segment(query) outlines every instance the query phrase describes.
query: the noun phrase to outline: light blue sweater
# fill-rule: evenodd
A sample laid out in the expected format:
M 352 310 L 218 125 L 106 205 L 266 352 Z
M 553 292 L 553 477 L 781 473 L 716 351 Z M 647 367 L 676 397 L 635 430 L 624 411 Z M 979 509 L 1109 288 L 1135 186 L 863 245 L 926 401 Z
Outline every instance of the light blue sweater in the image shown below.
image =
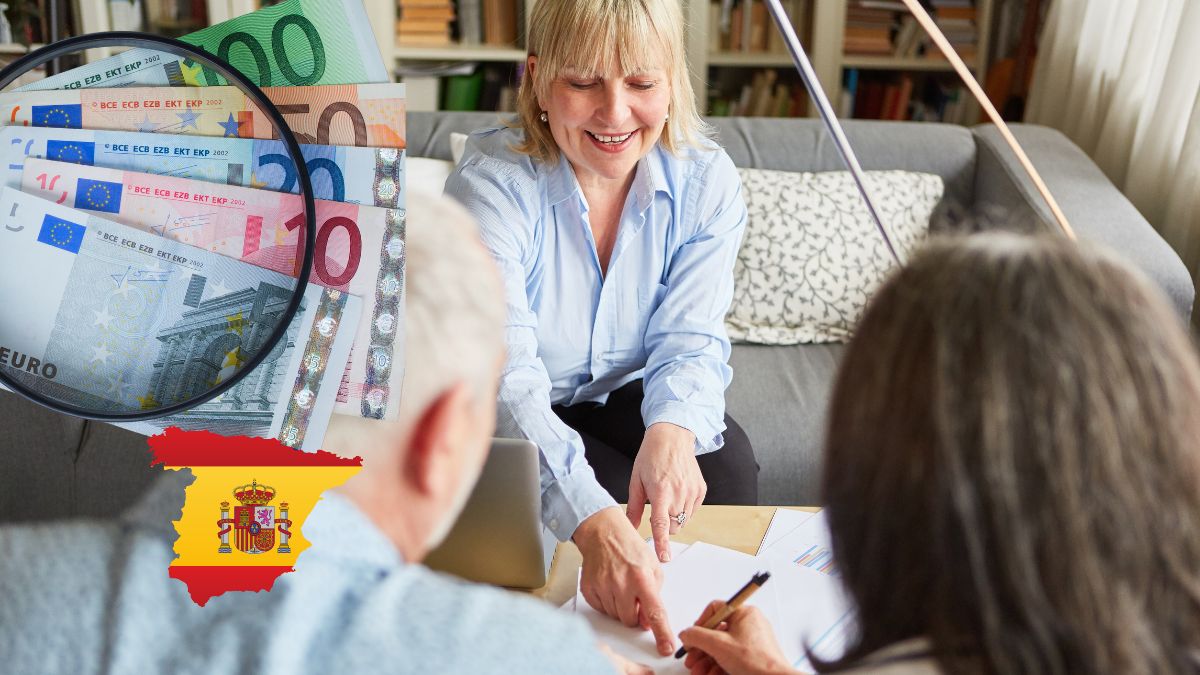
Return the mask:
M 142 675 L 165 673 L 565 673 L 612 673 L 612 665 L 595 650 L 595 639 L 581 621 L 531 598 L 492 588 L 467 584 L 416 565 L 405 564 L 390 541 L 347 500 L 327 493 L 301 527 L 313 546 L 300 556 L 295 572 L 281 576 L 269 593 L 234 592 L 215 597 L 203 608 L 192 603 L 182 582 L 166 576 L 176 534 L 170 521 L 179 518 L 187 476 L 171 473 L 164 475 L 140 503 L 118 520 L 0 527 L 0 672 L 12 675 L 55 673 L 126 673 Z

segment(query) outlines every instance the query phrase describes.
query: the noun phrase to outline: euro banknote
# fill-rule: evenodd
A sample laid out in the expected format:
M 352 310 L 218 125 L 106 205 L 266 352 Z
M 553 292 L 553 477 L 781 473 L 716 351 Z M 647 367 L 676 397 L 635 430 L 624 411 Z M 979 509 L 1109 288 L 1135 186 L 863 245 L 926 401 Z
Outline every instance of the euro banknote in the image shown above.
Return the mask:
M 265 344 L 293 293 L 294 278 L 159 237 L 6 187 L 0 189 L 0 216 L 4 223 L 0 253 L 0 300 L 8 310 L 0 321 L 0 367 L 20 382 L 53 398 L 95 411 L 122 412 L 153 409 L 188 399 L 235 375 Z M 361 306 L 359 298 L 309 285 L 304 291 L 303 309 L 289 325 L 287 338 L 274 348 L 267 359 L 223 395 L 179 415 L 120 425 L 143 434 L 154 434 L 169 426 L 275 438 L 292 447 L 315 450 L 323 439 L 348 354 Z
M 297 272 L 299 243 L 305 221 L 302 200 L 295 195 L 179 178 L 30 158 L 25 163 L 22 191 L 186 244 L 291 275 Z M 396 419 L 402 376 L 402 348 L 405 212 L 317 199 L 315 218 L 317 226 L 311 282 L 362 297 L 365 305 L 355 332 L 355 342 L 335 412 L 382 419 Z
M 145 132 L 241 138 L 278 138 L 278 131 L 269 119 L 237 86 L 206 87 L 141 87 L 0 93 L 0 125 Z M 264 88 L 264 93 L 277 108 L 299 143 L 312 144 L 404 148 L 404 84 L 375 84 Z
M 286 0 L 279 4 L 231 19 L 184 36 L 180 39 L 226 61 L 260 87 L 330 84 L 380 83 L 390 81 L 388 69 L 383 61 L 361 0 Z M 25 85 L 21 91 L 136 86 L 210 86 L 228 84 L 217 72 L 188 58 L 152 49 L 134 48 L 113 56 Z
M 269 140 L 187 136 L 143 133 L 9 126 L 0 129 L 0 166 L 5 166 L 4 184 L 19 188 L 25 159 L 33 157 L 287 192 L 298 193 L 297 168 L 282 142 Z M 390 208 L 404 208 L 404 151 L 391 148 L 368 148 L 311 144 L 300 147 L 316 198 Z

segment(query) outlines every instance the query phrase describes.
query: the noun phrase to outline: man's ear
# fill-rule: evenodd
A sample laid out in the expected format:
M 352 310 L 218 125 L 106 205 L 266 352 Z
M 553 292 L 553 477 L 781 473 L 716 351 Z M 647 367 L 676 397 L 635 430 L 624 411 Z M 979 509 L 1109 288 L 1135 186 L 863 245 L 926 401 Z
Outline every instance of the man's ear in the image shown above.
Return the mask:
M 416 420 L 410 438 L 410 445 L 401 469 L 404 473 L 404 478 L 421 494 L 429 495 L 444 487 L 456 469 L 455 455 L 463 450 L 459 446 L 464 442 L 472 397 L 466 382 L 458 382 L 437 396 Z

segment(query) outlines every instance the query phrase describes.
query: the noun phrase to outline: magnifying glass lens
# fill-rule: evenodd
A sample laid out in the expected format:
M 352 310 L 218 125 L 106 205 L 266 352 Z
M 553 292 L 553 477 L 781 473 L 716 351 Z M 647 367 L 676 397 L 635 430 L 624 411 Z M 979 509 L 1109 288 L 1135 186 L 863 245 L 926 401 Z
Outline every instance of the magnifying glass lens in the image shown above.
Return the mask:
M 148 434 L 172 425 L 232 435 L 275 436 L 301 446 L 313 420 L 328 420 L 353 339 L 360 303 L 346 293 L 309 283 L 315 237 L 313 192 L 298 144 L 270 99 L 245 77 L 181 42 L 133 33 L 71 39 L 26 57 L 25 69 L 70 51 L 115 45 L 185 54 L 220 72 L 231 85 L 210 88 L 170 87 L 28 90 L 7 86 L 0 94 L 0 107 L 10 111 L 1 130 L 0 251 L 0 379 L 10 389 L 63 413 L 117 422 Z M 289 170 L 289 193 L 255 186 L 247 139 L 237 136 L 241 123 L 255 123 L 260 133 L 276 138 L 272 161 Z M 217 116 L 229 123 L 229 137 L 206 135 L 204 124 Z M 21 74 L 12 66 L 0 72 L 0 81 L 10 85 Z

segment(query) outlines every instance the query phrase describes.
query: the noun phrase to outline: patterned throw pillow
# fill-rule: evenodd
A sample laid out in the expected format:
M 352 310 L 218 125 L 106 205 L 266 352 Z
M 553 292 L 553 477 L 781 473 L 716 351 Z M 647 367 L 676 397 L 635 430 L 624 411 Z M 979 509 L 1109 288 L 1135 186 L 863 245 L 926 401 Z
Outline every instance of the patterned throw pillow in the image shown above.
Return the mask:
M 869 299 L 895 265 L 848 172 L 792 172 L 739 168 L 749 219 L 734 271 L 735 293 L 726 324 L 730 340 L 772 345 L 848 341 Z M 871 171 L 867 173 L 868 189 L 902 259 L 927 234 L 931 215 L 944 193 L 941 176 L 903 171 Z

